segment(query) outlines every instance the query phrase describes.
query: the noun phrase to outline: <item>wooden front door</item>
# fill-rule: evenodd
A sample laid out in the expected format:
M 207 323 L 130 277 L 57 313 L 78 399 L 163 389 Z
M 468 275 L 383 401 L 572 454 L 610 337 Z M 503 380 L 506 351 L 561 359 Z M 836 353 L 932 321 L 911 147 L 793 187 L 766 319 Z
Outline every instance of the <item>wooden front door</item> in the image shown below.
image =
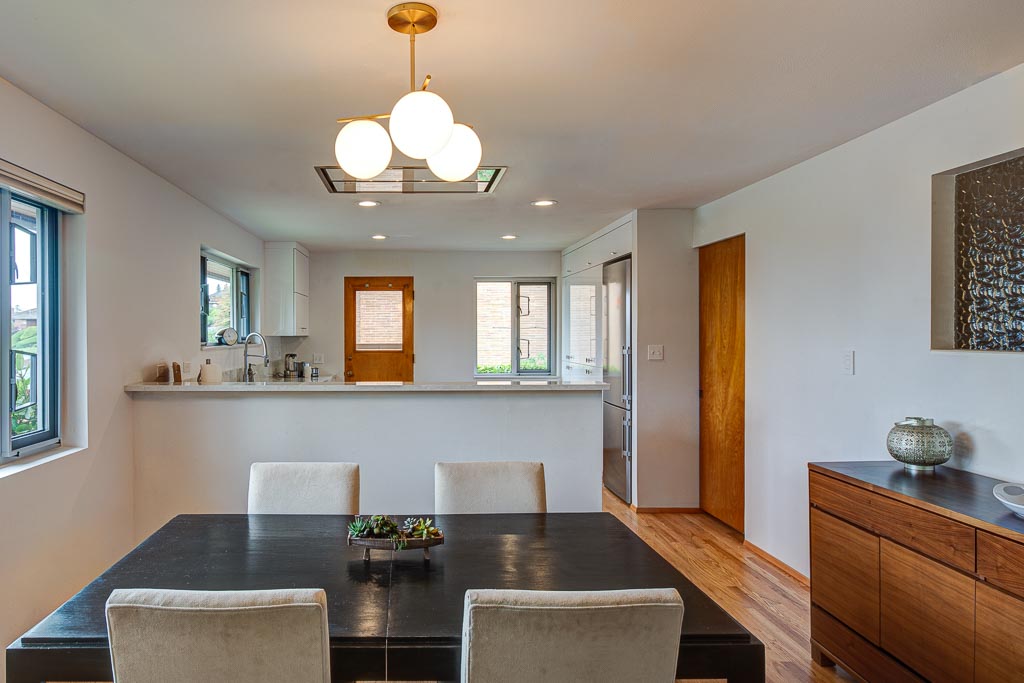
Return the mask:
M 346 277 L 344 305 L 345 313 L 345 380 L 350 382 L 367 381 L 395 381 L 412 382 L 414 377 L 413 312 L 414 291 L 412 277 Z
M 744 532 L 744 416 L 745 394 L 745 237 L 739 236 L 699 248 L 700 422 L 700 505 L 703 510 L 740 532 Z

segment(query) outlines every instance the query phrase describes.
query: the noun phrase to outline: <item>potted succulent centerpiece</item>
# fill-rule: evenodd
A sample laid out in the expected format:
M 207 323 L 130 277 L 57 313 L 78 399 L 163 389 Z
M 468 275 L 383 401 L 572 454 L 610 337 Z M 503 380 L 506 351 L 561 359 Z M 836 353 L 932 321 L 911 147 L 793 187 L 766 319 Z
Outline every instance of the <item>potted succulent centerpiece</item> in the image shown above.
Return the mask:
M 348 526 L 348 545 L 364 547 L 363 560 L 369 562 L 371 549 L 388 550 L 422 549 L 425 561 L 430 559 L 429 548 L 444 543 L 443 531 L 433 525 L 433 520 L 429 518 L 408 518 L 401 526 L 391 517 L 384 515 L 374 515 L 369 517 L 357 516 Z

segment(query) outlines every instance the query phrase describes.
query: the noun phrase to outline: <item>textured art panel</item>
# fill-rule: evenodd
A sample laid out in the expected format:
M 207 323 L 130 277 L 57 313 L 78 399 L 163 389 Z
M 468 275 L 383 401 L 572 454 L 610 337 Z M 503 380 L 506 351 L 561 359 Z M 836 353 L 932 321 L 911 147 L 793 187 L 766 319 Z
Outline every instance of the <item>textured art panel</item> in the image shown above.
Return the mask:
M 1013 351 L 1024 351 L 1024 156 L 957 175 L 955 181 L 956 239 L 956 299 L 955 344 L 958 349 Z

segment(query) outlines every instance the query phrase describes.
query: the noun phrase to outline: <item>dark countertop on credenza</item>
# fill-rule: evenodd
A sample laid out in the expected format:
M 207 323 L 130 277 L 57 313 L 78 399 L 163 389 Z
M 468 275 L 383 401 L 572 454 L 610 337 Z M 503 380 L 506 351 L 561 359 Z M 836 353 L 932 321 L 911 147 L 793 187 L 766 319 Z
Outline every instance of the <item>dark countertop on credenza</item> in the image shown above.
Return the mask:
M 837 478 L 851 484 L 924 508 L 941 515 L 1024 542 L 1024 520 L 1015 516 L 995 498 L 992 492 L 994 486 L 1005 481 L 940 465 L 932 472 L 912 472 L 905 469 L 902 464 L 894 461 L 853 461 L 849 462 L 818 462 L 808 463 L 809 470 Z

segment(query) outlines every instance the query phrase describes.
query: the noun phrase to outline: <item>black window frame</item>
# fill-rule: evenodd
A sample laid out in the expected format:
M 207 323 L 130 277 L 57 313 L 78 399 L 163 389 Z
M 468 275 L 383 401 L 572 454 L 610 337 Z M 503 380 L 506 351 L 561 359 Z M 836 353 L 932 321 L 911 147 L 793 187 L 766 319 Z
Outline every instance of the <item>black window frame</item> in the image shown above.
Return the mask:
M 208 261 L 214 262 L 231 269 L 232 309 L 231 324 L 238 333 L 240 339 L 244 339 L 252 330 L 252 274 L 249 268 L 241 264 L 201 249 L 200 258 L 200 314 L 199 318 L 200 330 L 200 342 L 203 347 L 220 345 L 217 340 L 208 338 L 207 330 L 209 299 L 206 282 Z
M 2 267 L 3 274 L 0 278 L 6 291 L 2 297 L 8 310 L 3 314 L 7 321 L 3 326 L 3 361 L 0 370 L 0 384 L 6 384 L 1 404 L 6 415 L 0 426 L 0 462 L 27 455 L 60 445 L 62 400 L 60 381 L 61 372 L 60 287 L 59 255 L 60 251 L 60 211 L 23 194 L 0 187 L 0 224 L 6 224 L 1 242 L 8 255 Z M 14 380 L 15 351 L 11 348 L 10 287 L 15 285 L 14 230 L 18 229 L 14 223 L 12 213 L 12 200 L 34 207 L 40 217 L 36 242 L 32 248 L 33 265 L 42 271 L 33 274 L 40 291 L 41 308 L 38 319 L 39 345 L 44 361 L 38 368 L 42 378 L 34 390 L 42 392 L 43 429 L 19 435 L 13 433 L 12 419 L 15 387 Z
M 476 306 L 478 299 L 478 284 L 489 282 L 501 283 L 506 282 L 511 283 L 511 360 L 510 373 L 479 373 L 478 340 L 474 337 L 474 377 L 479 379 L 494 378 L 556 377 L 555 361 L 556 339 L 556 278 L 538 277 L 526 278 L 504 277 L 479 277 L 474 280 L 474 330 L 477 330 L 478 313 Z M 520 290 L 524 286 L 545 286 L 547 290 L 547 318 L 548 341 L 546 351 L 548 369 L 525 369 L 521 367 L 523 359 L 532 355 L 533 350 L 529 348 L 525 356 L 521 342 L 521 319 L 523 315 L 523 297 Z

